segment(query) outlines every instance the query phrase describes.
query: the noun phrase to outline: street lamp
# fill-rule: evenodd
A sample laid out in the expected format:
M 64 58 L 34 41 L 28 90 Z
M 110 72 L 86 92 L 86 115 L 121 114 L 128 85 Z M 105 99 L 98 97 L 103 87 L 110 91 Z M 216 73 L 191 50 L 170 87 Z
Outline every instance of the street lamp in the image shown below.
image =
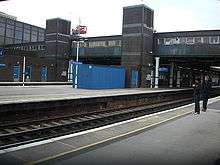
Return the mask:
M 79 59 L 79 51 L 80 43 L 83 43 L 88 40 L 85 38 L 80 38 L 80 37 L 76 40 L 78 41 L 74 41 L 72 42 L 76 42 L 77 45 L 76 50 L 76 57 L 75 66 L 76 66 L 75 70 L 75 74 L 74 87 L 76 90 L 78 87 L 78 65 L 80 64 Z
M 74 80 L 75 84 L 74 82 L 74 88 L 77 89 L 78 85 L 78 68 L 79 54 L 79 46 L 80 42 L 81 41 L 77 40 L 77 46 L 76 55 L 76 59 L 75 66 L 76 64 L 75 75 L 75 82 Z
M 76 30 L 73 30 L 73 34 L 74 34 L 76 38 L 75 37 L 76 41 L 75 41 L 77 44 L 76 57 L 75 66 L 76 64 L 75 75 L 74 88 L 77 88 L 78 86 L 78 72 L 79 56 L 79 50 L 80 42 L 84 42 L 86 39 L 80 36 L 80 34 L 86 34 L 87 32 L 87 27 L 85 26 L 80 25 L 80 21 L 79 20 L 79 24 L 76 28 Z

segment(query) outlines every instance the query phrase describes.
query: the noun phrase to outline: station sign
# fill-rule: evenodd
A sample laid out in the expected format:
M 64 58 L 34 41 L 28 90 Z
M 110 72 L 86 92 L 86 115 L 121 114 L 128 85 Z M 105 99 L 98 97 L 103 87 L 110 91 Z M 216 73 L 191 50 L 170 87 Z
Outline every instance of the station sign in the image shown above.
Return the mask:
M 86 34 L 87 32 L 87 26 L 85 26 L 79 25 L 78 27 L 77 25 L 76 31 L 80 34 Z
M 0 64 L 0 68 L 3 67 L 7 66 L 4 64 Z
M 168 68 L 164 67 L 160 67 L 162 68 L 159 68 L 159 72 L 168 72 L 169 71 Z
M 83 63 L 82 62 L 78 62 L 72 61 L 71 63 L 75 65 L 79 65 Z
M 0 57 L 3 57 L 4 55 L 4 49 L 2 48 L 0 48 Z

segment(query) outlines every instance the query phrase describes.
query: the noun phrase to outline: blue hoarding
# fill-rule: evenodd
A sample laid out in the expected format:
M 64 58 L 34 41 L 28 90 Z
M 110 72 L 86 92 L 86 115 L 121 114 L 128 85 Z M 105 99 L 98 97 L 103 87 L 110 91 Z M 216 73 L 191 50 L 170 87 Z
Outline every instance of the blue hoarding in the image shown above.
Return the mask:
M 78 88 L 93 89 L 105 89 L 124 88 L 125 86 L 125 69 L 121 67 L 120 68 L 114 67 L 95 66 L 93 65 L 79 64 L 78 67 L 78 79 L 77 84 Z M 75 64 L 73 71 L 73 76 L 75 79 L 76 66 Z M 74 79 L 73 82 L 74 84 Z

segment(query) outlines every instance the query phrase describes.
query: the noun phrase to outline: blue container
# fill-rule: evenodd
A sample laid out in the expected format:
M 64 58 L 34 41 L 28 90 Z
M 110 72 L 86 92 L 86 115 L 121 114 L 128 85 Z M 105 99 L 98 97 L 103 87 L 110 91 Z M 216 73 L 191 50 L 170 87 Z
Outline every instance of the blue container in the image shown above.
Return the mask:
M 120 68 L 116 67 L 109 67 L 90 65 L 82 64 L 78 64 L 78 71 L 77 86 L 78 88 L 91 89 L 107 89 L 124 88 L 125 86 L 125 69 L 121 67 Z M 73 71 L 73 75 L 74 79 L 73 78 L 73 83 L 75 83 L 75 80 L 76 66 L 75 64 Z

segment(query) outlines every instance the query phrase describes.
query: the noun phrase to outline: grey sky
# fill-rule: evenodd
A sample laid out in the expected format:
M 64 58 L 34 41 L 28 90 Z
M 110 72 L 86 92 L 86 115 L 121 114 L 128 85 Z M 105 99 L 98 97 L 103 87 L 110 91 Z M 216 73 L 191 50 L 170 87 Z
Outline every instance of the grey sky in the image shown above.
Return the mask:
M 155 29 L 160 32 L 173 31 L 198 30 L 220 29 L 220 0 L 142 0 L 144 1 L 138 0 L 10 0 L 5 2 L 0 2 L 0 11 L 16 16 L 18 20 L 38 26 L 45 27 L 45 23 L 46 19 L 57 17 L 67 19 L 72 21 L 72 27 L 74 27 L 78 24 L 79 16 L 81 19 L 81 24 L 88 26 L 88 32 L 87 36 L 91 36 L 114 35 L 121 34 L 122 24 L 122 11 L 123 6 L 126 6 L 144 3 L 151 8 L 154 9 L 155 15 L 154 21 Z

